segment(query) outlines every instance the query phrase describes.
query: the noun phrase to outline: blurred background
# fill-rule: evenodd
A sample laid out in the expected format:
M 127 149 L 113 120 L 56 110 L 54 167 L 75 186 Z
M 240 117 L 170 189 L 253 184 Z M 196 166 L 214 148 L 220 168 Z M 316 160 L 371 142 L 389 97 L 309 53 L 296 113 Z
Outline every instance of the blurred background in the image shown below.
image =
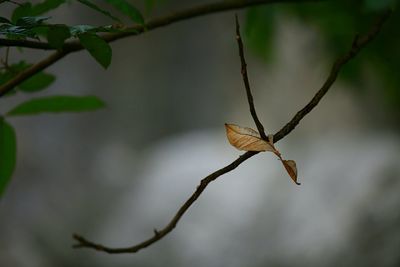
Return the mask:
M 162 228 L 194 190 L 203 177 L 235 160 L 241 153 L 230 146 L 225 137 L 224 122 L 255 128 L 249 112 L 241 75 L 234 25 L 234 12 L 225 12 L 191 19 L 113 43 L 113 60 L 108 70 L 104 70 L 84 51 L 69 55 L 47 69 L 58 78 L 43 95 L 66 94 L 99 96 L 107 103 L 107 108 L 92 113 L 32 116 L 10 119 L 18 135 L 18 159 L 16 172 L 0 203 L 0 266 L 24 267 L 69 266 L 376 266 L 400 266 L 400 144 L 398 123 L 400 118 L 399 61 L 399 14 L 396 10 L 377 39 L 349 64 L 323 100 L 277 147 L 285 158 L 296 160 L 301 186 L 296 186 L 273 155 L 261 153 L 212 183 L 182 219 L 175 230 L 162 240 L 137 254 L 127 255 L 109 255 L 86 249 L 72 250 L 72 233 L 79 233 L 91 240 L 110 246 L 130 246 L 150 237 L 154 228 Z M 365 31 L 372 23 L 380 6 L 373 1 L 334 1 L 330 3 L 289 4 L 271 5 L 238 11 L 243 33 L 249 76 L 258 114 L 268 133 L 276 132 L 291 119 L 293 115 L 307 103 L 324 82 L 334 59 L 349 49 L 355 33 Z M 108 25 L 109 19 L 75 2 L 51 12 L 52 23 Z M 164 0 L 145 12 L 149 18 L 205 2 Z M 47 52 L 11 49 L 10 60 L 27 59 L 30 63 L 45 58 Z M 1 100 L 0 113 L 32 96 L 23 94 Z M 12 7 L 1 5 L 1 16 L 8 16 Z M 146 9 L 142 1 L 133 1 L 142 10 Z

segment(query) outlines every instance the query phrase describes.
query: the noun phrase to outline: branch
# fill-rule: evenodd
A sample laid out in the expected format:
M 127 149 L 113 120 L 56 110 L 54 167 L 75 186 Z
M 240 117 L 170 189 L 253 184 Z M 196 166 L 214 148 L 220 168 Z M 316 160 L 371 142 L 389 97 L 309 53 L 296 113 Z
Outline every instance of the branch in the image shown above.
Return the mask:
M 266 136 L 264 128 L 258 117 L 256 113 L 253 97 L 251 91 L 248 77 L 247 72 L 247 65 L 245 59 L 243 48 L 243 44 L 242 39 L 240 33 L 240 27 L 237 14 L 236 16 L 235 14 L 236 32 L 236 37 L 238 44 L 239 51 L 239 55 L 241 60 L 241 72 L 243 79 L 246 91 L 246 93 L 250 110 L 251 115 L 256 125 L 260 135 L 262 139 L 267 140 L 268 140 L 268 137 Z
M 47 58 L 41 61 L 21 72 L 16 76 L 1 86 L 0 87 L 0 97 L 1 97 L 12 90 L 13 88 L 25 80 L 44 69 L 51 65 L 68 54 L 68 53 L 62 50 L 54 53 Z
M 229 1 L 224 1 L 206 4 L 195 7 L 189 8 L 164 16 L 150 20 L 144 25 L 138 25 L 128 28 L 126 32 L 106 34 L 101 37 L 108 43 L 131 36 L 135 36 L 176 22 L 204 15 L 231 10 L 265 4 L 292 2 L 308 2 L 325 1 L 323 0 L 249 0 L 245 1 L 241 0 L 233 0 Z M 65 43 L 62 49 L 48 58 L 34 65 L 28 69 L 22 72 L 17 76 L 5 84 L 0 86 L 0 97 L 13 89 L 15 85 L 17 85 L 47 67 L 54 63 L 59 59 L 70 53 L 79 51 L 84 49 L 78 40 L 75 40 L 70 42 Z M 13 46 L 46 50 L 55 50 L 48 43 L 26 40 L 18 40 L 0 39 L 0 46 L 13 47 Z
M 96 250 L 105 252 L 113 254 L 118 253 L 134 253 L 160 240 L 174 229 L 181 218 L 190 207 L 199 197 L 206 188 L 208 184 L 215 180 L 224 174 L 233 170 L 246 160 L 259 152 L 246 152 L 233 162 L 225 167 L 214 172 L 203 179 L 201 181 L 195 191 L 190 197 L 179 209 L 175 215 L 169 223 L 161 230 L 155 230 L 153 236 L 145 241 L 131 247 L 123 248 L 111 248 L 98 244 L 92 242 L 87 240 L 83 237 L 74 233 L 73 238 L 79 243 L 75 245 L 74 244 L 74 248 L 80 248 L 85 247 L 92 248 Z
M 15 1 L 11 0 L 0 0 L 0 4 L 4 3 L 7 2 L 5 3 L 10 3 L 16 5 L 21 6 L 21 4 Z
M 180 21 L 204 15 L 252 6 L 264 4 L 269 4 L 283 2 L 299 2 L 300 0 L 251 0 L 246 1 L 236 0 L 231 0 L 197 6 L 173 13 L 169 15 L 157 18 L 149 21 L 144 25 L 138 25 L 128 28 L 127 32 L 107 34 L 101 37 L 108 43 L 127 37 L 138 35 L 146 31 L 148 31 Z M 77 40 L 65 43 L 62 49 L 48 58 L 34 65 L 28 69 L 22 72 L 7 83 L 0 86 L 0 97 L 13 89 L 17 85 L 55 62 L 69 53 L 76 52 L 84 49 L 80 42 Z M 0 39 L 0 46 L 12 47 L 12 46 L 50 50 L 54 50 L 48 43 L 25 40 L 18 40 Z M 321 1 L 323 0 L 301 0 L 303 2 Z
M 295 114 L 295 116 L 280 130 L 274 135 L 274 142 L 278 141 L 290 133 L 307 114 L 317 105 L 323 97 L 328 91 L 336 80 L 341 69 L 347 63 L 352 59 L 370 42 L 375 38 L 380 31 L 385 21 L 388 19 L 392 12 L 389 8 L 388 10 L 384 11 L 371 28 L 369 32 L 362 36 L 356 35 L 352 44 L 351 49 L 347 53 L 340 57 L 336 60 L 332 67 L 329 75 L 327 79 L 321 88 L 307 105 Z
M 228 1 L 222 1 L 214 3 L 209 3 L 181 10 L 168 15 L 149 20 L 145 25 L 137 25 L 127 28 L 127 32 L 113 33 L 104 35 L 103 38 L 105 41 L 110 42 L 123 38 L 136 35 L 177 22 L 205 15 L 221 12 L 253 6 L 267 4 L 281 3 L 296 2 L 296 3 L 303 2 L 320 2 L 326 0 L 249 0 L 245 1 L 241 0 L 232 0 Z M 45 50 L 56 50 L 52 47 L 46 42 L 42 42 L 27 40 L 20 40 L 0 39 L 0 46 L 21 47 Z M 77 40 L 65 43 L 63 47 L 64 50 L 73 50 L 75 51 L 83 49 L 83 48 L 79 41 Z
M 154 235 L 150 238 L 134 246 L 122 248 L 112 248 L 89 241 L 80 235 L 74 234 L 73 237 L 78 243 L 73 248 L 89 248 L 112 254 L 121 253 L 135 253 L 142 249 L 147 247 L 160 240 L 173 230 L 184 214 L 199 197 L 209 184 L 221 176 L 233 170 L 246 160 L 259 153 L 260 152 L 246 152 L 230 164 L 203 178 L 195 191 L 184 204 L 180 207 L 178 211 L 169 223 L 161 230 L 154 230 Z M 277 142 L 290 133 L 304 116 L 315 107 L 330 88 L 336 79 L 341 69 L 347 62 L 353 58 L 370 42 L 375 38 L 380 31 L 385 21 L 389 18 L 391 11 L 385 11 L 379 18 L 377 22 L 366 34 L 361 37 L 357 36 L 354 41 L 350 51 L 340 58 L 335 62 L 327 79 L 323 86 L 306 106 L 305 108 L 298 112 L 290 122 L 274 135 L 274 142 Z

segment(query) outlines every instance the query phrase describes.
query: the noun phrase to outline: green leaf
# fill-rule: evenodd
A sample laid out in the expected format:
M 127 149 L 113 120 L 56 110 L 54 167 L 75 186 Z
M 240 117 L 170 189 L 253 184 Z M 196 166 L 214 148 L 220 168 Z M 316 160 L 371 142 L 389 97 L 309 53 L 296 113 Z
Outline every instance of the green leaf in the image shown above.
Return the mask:
M 48 16 L 27 16 L 25 17 L 20 17 L 16 22 L 16 26 L 34 27 L 42 25 L 42 23 L 51 18 Z
M 36 37 L 36 33 L 30 29 L 28 29 L 24 27 L 19 26 L 15 26 L 11 24 L 3 24 L 1 25 L 0 26 L 0 35 L 5 35 L 9 38 L 11 37 L 24 38 L 29 37 L 34 38 Z
M 0 17 L 0 23 L 6 23 L 11 24 L 11 20 L 10 22 L 7 18 L 3 17 Z
M 79 112 L 95 110 L 101 108 L 105 106 L 104 102 L 98 98 L 94 96 L 48 96 L 50 97 L 45 97 L 29 100 L 17 106 L 7 113 L 8 116 L 33 115 L 43 113 L 49 113 L 72 112 Z
M 370 10 L 374 11 L 386 8 L 395 6 L 396 2 L 396 0 L 365 0 L 364 6 L 368 9 L 366 10 Z
M 88 33 L 78 34 L 81 43 L 85 48 L 96 60 L 99 63 L 105 68 L 106 68 L 110 65 L 112 56 L 112 50 L 108 43 L 107 43 L 102 39 L 95 34 Z
M 47 33 L 47 39 L 49 44 L 53 47 L 59 49 L 62 47 L 66 39 L 68 39 L 71 35 L 70 30 L 67 26 L 63 25 L 55 25 L 50 27 Z
M 13 23 L 16 23 L 17 20 L 22 17 L 30 16 L 31 14 L 32 7 L 31 3 L 28 2 L 20 5 L 15 9 L 14 10 L 11 19 Z
M 50 11 L 57 8 L 58 7 L 62 4 L 66 3 L 66 0 L 47 0 L 33 6 L 31 11 L 31 15 L 36 16 L 41 15 Z
M 0 71 L 0 85 L 2 85 L 4 84 L 13 78 L 21 72 L 30 66 L 29 64 L 25 63 L 25 61 L 20 61 L 20 62 L 13 64 L 9 65 L 9 67 Z M 8 93 L 5 95 L 12 95 L 16 93 L 15 87 L 13 90 L 12 90 Z
M 147 15 L 156 7 L 154 6 L 164 4 L 168 1 L 164 0 L 144 0 L 145 8 L 145 12 Z
M 16 75 L 12 75 L 14 74 L 8 71 L 4 71 L 6 72 L 1 72 L 0 75 L 0 85 L 3 85 L 4 84 L 13 78 Z
M 15 25 L 10 23 L 4 23 L 0 24 L 0 34 L 6 35 L 9 38 L 26 38 L 28 37 L 33 38 L 37 38 L 38 34 L 42 33 L 43 31 L 47 31 L 47 25 L 42 23 L 51 17 L 37 16 L 24 16 L 19 18 L 18 18 Z
M 77 0 L 81 3 L 91 8 L 96 11 L 101 13 L 116 21 L 120 22 L 120 20 L 116 17 L 114 16 L 109 12 L 100 8 L 91 2 L 87 0 Z
M 275 32 L 274 32 L 276 24 L 274 15 L 275 9 L 272 7 L 254 7 L 248 9 L 247 14 L 246 21 L 244 29 L 245 31 L 245 35 L 248 47 L 259 56 L 268 61 L 272 60 L 273 52 L 273 39 Z
M 74 25 L 76 26 L 71 26 L 69 27 L 71 35 L 76 36 L 83 33 L 90 33 L 109 32 L 137 32 L 137 30 L 130 28 L 120 28 L 113 25 L 109 25 L 96 27 L 95 26 L 87 25 Z
M 132 21 L 137 23 L 142 24 L 144 23 L 144 20 L 142 15 L 140 11 L 135 7 L 128 2 L 124 0 L 104 0 L 107 2 L 112 5 L 121 12 L 126 15 L 130 17 Z
M 16 22 L 19 18 L 23 17 L 32 16 L 38 16 L 50 11 L 56 8 L 62 4 L 66 3 L 66 0 L 46 0 L 42 2 L 35 5 L 32 5 L 30 2 L 24 3 L 18 6 L 14 11 L 12 15 L 12 22 Z
M 29 92 L 36 92 L 44 89 L 48 87 L 52 83 L 56 80 L 54 75 L 43 72 L 39 72 L 30 78 L 23 82 L 17 86 L 20 91 Z M 7 69 L 0 70 L 0 85 L 4 84 L 16 76 L 21 72 L 25 70 L 31 66 L 31 64 L 28 64 L 24 61 L 18 61 L 20 62 L 9 65 Z
M 40 72 L 18 85 L 18 87 L 21 91 L 28 92 L 35 92 L 40 91 L 45 89 L 56 80 L 54 75 L 42 72 Z
M 97 27 L 90 25 L 75 25 L 70 27 L 70 31 L 71 35 L 76 36 L 80 34 L 86 33 L 89 32 L 96 32 L 95 30 Z
M 0 197 L 3 194 L 6 187 L 10 181 L 15 168 L 16 162 L 16 137 L 15 132 L 12 126 L 5 121 L 1 116 L 0 118 Z

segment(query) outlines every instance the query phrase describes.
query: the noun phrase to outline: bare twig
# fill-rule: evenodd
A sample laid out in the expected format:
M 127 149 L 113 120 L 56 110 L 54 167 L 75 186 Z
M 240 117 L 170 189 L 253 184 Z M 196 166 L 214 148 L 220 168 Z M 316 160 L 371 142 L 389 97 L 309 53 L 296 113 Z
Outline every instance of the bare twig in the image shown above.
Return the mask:
M 385 10 L 372 27 L 369 32 L 362 36 L 356 35 L 353 42 L 350 50 L 345 54 L 336 60 L 332 67 L 329 75 L 327 79 L 321 88 L 307 105 L 295 114 L 295 116 L 280 130 L 274 135 L 274 142 L 278 141 L 291 132 L 306 115 L 314 108 L 328 91 L 336 80 L 340 71 L 342 67 L 352 59 L 370 42 L 375 38 L 380 31 L 384 23 L 389 17 L 392 12 L 391 10 Z
M 112 248 L 89 241 L 80 235 L 74 234 L 73 237 L 78 243 L 73 247 L 78 248 L 89 248 L 112 254 L 121 253 L 135 253 L 142 249 L 147 247 L 161 239 L 173 230 L 184 214 L 199 197 L 209 184 L 221 176 L 233 170 L 246 160 L 259 153 L 260 152 L 246 152 L 230 164 L 203 178 L 195 191 L 184 204 L 180 207 L 178 211 L 172 219 L 163 229 L 155 231 L 152 237 L 134 246 L 122 248 Z M 336 79 L 338 74 L 343 66 L 360 52 L 362 48 L 374 39 L 380 31 L 384 22 L 387 20 L 391 13 L 391 11 L 385 11 L 379 18 L 376 24 L 373 25 L 369 32 L 360 37 L 356 37 L 350 50 L 350 51 L 336 61 L 332 68 L 327 80 L 311 101 L 300 111 L 296 115 L 289 123 L 274 135 L 274 142 L 277 142 L 290 133 L 304 116 L 315 107 L 330 88 Z
M 21 4 L 15 1 L 11 0 L 0 0 L 0 4 L 5 3 L 5 2 L 20 6 L 21 6 Z
M 9 63 L 8 65 L 9 59 L 9 55 L 10 47 L 6 47 L 5 57 L 3 61 L 2 57 L 0 60 L 0 63 L 3 65 L 2 68 L 8 70 L 9 70 Z
M 233 170 L 243 162 L 259 152 L 246 152 L 233 162 L 227 166 L 223 168 L 218 170 L 204 178 L 197 187 L 195 191 L 185 203 L 180 207 L 178 211 L 169 223 L 163 229 L 155 231 L 152 237 L 136 245 L 130 247 L 124 248 L 111 248 L 98 244 L 92 242 L 79 235 L 75 234 L 74 233 L 73 238 L 79 243 L 73 246 L 76 248 L 86 247 L 113 254 L 118 253 L 134 253 L 144 248 L 145 248 L 161 239 L 169 233 L 174 229 L 181 218 L 190 207 L 198 198 L 210 183 L 222 175 Z
M 260 135 L 262 139 L 267 140 L 269 139 L 265 133 L 265 132 L 264 128 L 257 115 L 251 90 L 247 72 L 247 65 L 245 59 L 243 48 L 243 44 L 242 39 L 240 33 L 240 27 L 237 14 L 236 16 L 235 14 L 236 32 L 236 37 L 238 45 L 239 50 L 239 54 L 241 62 L 241 72 L 243 79 L 246 91 L 246 93 L 250 110 L 251 115 L 256 125 Z
M 7 68 L 9 66 L 8 61 L 9 63 L 9 57 L 10 47 L 7 47 L 6 50 L 5 59 L 4 63 Z

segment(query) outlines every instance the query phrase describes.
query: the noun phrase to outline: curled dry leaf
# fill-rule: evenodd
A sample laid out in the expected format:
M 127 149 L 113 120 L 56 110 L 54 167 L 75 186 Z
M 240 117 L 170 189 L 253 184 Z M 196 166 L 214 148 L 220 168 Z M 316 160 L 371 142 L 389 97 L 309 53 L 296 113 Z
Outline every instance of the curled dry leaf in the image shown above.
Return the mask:
M 258 132 L 250 128 L 245 127 L 241 127 L 237 125 L 231 124 L 225 124 L 226 131 L 228 139 L 231 145 L 240 150 L 249 151 L 259 151 L 257 152 L 265 151 L 269 151 L 275 153 L 282 162 L 286 170 L 293 181 L 298 185 L 301 185 L 297 181 L 297 171 L 296 162 L 292 160 L 284 160 L 281 155 L 279 151 L 274 147 L 273 140 L 273 135 L 268 135 L 268 141 L 263 140 Z
M 225 124 L 226 131 L 228 139 L 231 145 L 240 150 L 249 151 L 267 151 L 276 152 L 275 148 L 270 143 L 266 141 L 261 138 L 259 133 L 251 128 L 243 127 L 238 126 L 233 124 Z
M 297 171 L 296 162 L 292 160 L 282 160 L 282 162 L 286 170 L 294 182 L 298 185 L 300 185 L 301 184 L 297 182 Z

